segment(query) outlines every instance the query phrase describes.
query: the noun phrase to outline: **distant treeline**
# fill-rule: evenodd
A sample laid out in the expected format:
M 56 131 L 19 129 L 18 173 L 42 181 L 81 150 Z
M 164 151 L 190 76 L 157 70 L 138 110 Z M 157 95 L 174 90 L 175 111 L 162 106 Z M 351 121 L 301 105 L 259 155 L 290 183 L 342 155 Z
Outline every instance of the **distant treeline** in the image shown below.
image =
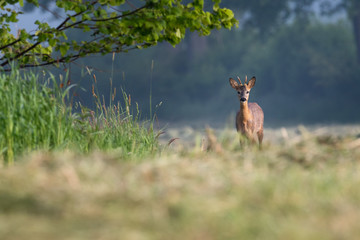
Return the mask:
M 299 20 L 292 23 L 284 25 L 274 34 L 263 35 L 258 32 L 238 29 L 231 31 L 219 31 L 206 38 L 189 33 L 187 39 L 175 48 L 163 43 L 155 47 L 112 56 L 90 58 L 71 66 L 70 75 L 72 83 L 78 83 L 88 91 L 77 90 L 78 99 L 84 104 L 91 102 L 91 93 L 95 75 L 98 89 L 106 101 L 110 100 L 110 87 L 124 90 L 131 95 L 132 103 L 138 102 L 142 115 L 148 117 L 151 103 L 152 112 L 156 112 L 158 118 L 165 120 L 174 120 L 209 119 L 209 121 L 226 121 L 239 107 L 236 94 L 229 85 L 228 78 L 239 76 L 243 79 L 245 75 L 257 77 L 256 85 L 252 91 L 249 101 L 256 101 L 263 107 L 267 124 L 356 122 L 360 120 L 360 113 L 358 105 L 360 101 L 360 65 L 357 61 L 355 44 L 350 24 L 344 20 L 334 23 L 325 23 L 314 21 L 305 24 Z M 94 69 L 91 76 L 84 66 Z M 116 99 L 122 99 L 119 94 Z

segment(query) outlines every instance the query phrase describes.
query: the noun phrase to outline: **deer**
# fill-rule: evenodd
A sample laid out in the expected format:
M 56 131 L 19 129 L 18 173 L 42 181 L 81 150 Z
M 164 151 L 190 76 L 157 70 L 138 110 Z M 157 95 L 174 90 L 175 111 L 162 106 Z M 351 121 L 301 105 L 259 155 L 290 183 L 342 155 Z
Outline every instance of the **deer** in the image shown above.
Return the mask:
M 243 145 L 244 137 L 249 140 L 252 144 L 256 143 L 256 138 L 255 134 L 257 135 L 259 147 L 261 150 L 263 137 L 263 132 L 264 114 L 262 109 L 257 103 L 253 102 L 248 102 L 250 90 L 255 86 L 256 79 L 254 75 L 247 83 L 247 75 L 243 85 L 239 77 L 237 77 L 239 83 L 232 78 L 229 79 L 231 87 L 235 89 L 237 93 L 240 103 L 240 109 L 237 113 L 236 118 L 236 128 L 240 136 L 240 144 Z

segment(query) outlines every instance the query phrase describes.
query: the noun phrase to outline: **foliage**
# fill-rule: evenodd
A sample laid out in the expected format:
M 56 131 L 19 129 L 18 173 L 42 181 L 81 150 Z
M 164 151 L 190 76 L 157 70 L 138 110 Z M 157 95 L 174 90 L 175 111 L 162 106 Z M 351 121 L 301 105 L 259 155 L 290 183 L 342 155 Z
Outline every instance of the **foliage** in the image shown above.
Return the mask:
M 262 36 L 265 37 L 270 34 L 273 34 L 283 26 L 294 19 L 300 19 L 305 24 L 309 23 L 314 16 L 324 15 L 322 16 L 332 16 L 338 14 L 346 14 L 352 25 L 354 36 L 353 36 L 356 44 L 357 60 L 360 64 L 360 2 L 357 0 L 339 0 L 335 1 L 331 0 L 280 0 L 276 1 L 266 0 L 258 1 L 236 0 L 229 0 L 227 3 L 227 7 L 234 9 L 240 9 L 235 13 L 237 13 L 243 28 L 250 29 L 257 29 Z
M 54 27 L 46 22 L 36 21 L 37 28 L 34 34 L 24 29 L 19 29 L 17 37 L 10 33 L 9 23 L 18 21 L 18 17 L 22 12 L 11 7 L 18 3 L 23 6 L 23 0 L 1 2 L 1 8 L 0 21 L 2 25 L 0 32 L 2 60 L 0 64 L 6 71 L 11 69 L 11 61 L 16 60 L 21 68 L 64 63 L 74 61 L 78 58 L 98 53 L 105 54 L 113 52 L 126 52 L 133 49 L 140 49 L 155 45 L 159 42 L 167 41 L 173 45 L 177 44 L 184 38 L 186 30 L 196 31 L 201 35 L 209 35 L 211 30 L 224 27 L 229 29 L 237 23 L 231 10 L 219 7 L 220 0 L 214 0 L 211 12 L 203 10 L 204 6 L 204 0 L 197 0 L 184 5 L 181 0 L 146 0 L 135 2 L 141 6 L 137 7 L 124 0 L 89 0 L 85 1 L 57 0 L 55 12 L 61 13 L 63 11 L 66 16 L 59 25 Z M 66 31 L 70 29 L 80 32 L 83 36 L 82 40 L 68 39 Z M 38 0 L 28 0 L 26 2 L 39 6 Z M 54 54 L 55 50 L 60 54 Z
M 312 5 L 318 0 L 283 0 L 273 1 L 269 0 L 257 1 L 235 0 L 230 0 L 226 2 L 226 6 L 232 9 L 237 9 L 236 13 L 241 22 L 241 26 L 246 29 L 256 29 L 261 35 L 265 36 L 270 34 L 274 34 L 279 28 L 293 19 L 301 19 L 306 21 L 312 15 L 313 11 Z
M 73 86 L 69 86 L 65 89 L 59 88 L 53 75 L 43 81 L 39 80 L 46 77 L 30 72 L 22 75 L 18 70 L 13 70 L 10 75 L 0 74 L 0 81 L 0 122 L 1 126 L 0 133 L 0 157 L 10 164 L 21 154 L 37 149 L 55 150 L 66 149 L 73 149 L 83 152 L 87 152 L 97 149 L 107 150 L 114 149 L 124 158 L 149 154 L 156 150 L 157 142 L 153 132 L 151 123 L 146 126 L 138 121 L 138 113 L 133 114 L 128 111 L 128 102 L 123 109 L 120 103 L 106 106 L 97 102 L 98 111 L 90 111 L 83 107 L 80 113 L 74 113 L 72 108 L 69 104 L 68 93 Z
M 235 0 L 230 0 L 226 2 L 226 6 L 232 9 L 236 9 L 241 21 L 242 26 L 246 28 L 256 28 L 263 34 L 274 33 L 274 30 L 278 30 L 282 26 L 293 19 L 301 19 L 307 21 L 315 15 L 333 15 L 345 10 L 350 20 L 359 10 L 358 1 L 354 0 L 340 0 L 336 1 L 330 0 L 283 0 L 273 1 L 269 0 L 257 1 Z

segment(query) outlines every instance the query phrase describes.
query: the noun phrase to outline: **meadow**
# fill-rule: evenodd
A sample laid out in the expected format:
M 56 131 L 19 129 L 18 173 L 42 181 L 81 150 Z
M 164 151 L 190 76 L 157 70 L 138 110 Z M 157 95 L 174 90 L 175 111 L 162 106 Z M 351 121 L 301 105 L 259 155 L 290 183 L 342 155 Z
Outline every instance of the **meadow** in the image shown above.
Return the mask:
M 72 109 L 76 107 L 68 96 L 71 85 L 63 88 L 51 77 L 44 80 L 49 84 L 38 84 L 39 75 L 24 77 L 16 72 L 11 75 L 0 77 L 1 115 L 0 145 L 1 149 L 0 206 L 0 239 L 192 239 L 357 239 L 360 234 L 360 151 L 359 126 L 309 128 L 305 127 L 266 129 L 264 146 L 261 151 L 256 147 L 240 148 L 235 130 L 231 128 L 214 130 L 209 128 L 195 132 L 188 128 L 155 128 L 153 121 L 143 123 L 130 109 L 131 101 L 124 92 L 123 104 L 103 105 L 96 93 L 97 110 L 90 110 L 80 106 L 79 112 Z

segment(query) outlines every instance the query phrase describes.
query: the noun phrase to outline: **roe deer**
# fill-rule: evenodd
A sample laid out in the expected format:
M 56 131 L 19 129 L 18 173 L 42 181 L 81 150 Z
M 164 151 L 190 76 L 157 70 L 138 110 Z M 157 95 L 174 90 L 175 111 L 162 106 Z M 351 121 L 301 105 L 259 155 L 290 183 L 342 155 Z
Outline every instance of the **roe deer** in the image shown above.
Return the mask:
M 240 109 L 236 116 L 236 128 L 239 133 L 244 136 L 248 139 L 253 143 L 255 143 L 255 134 L 256 132 L 258 139 L 260 149 L 261 147 L 263 136 L 263 132 L 264 114 L 262 109 L 257 103 L 253 103 L 248 102 L 250 90 L 254 87 L 256 79 L 257 78 L 253 77 L 247 82 L 247 76 L 245 79 L 244 84 L 242 84 L 240 79 L 238 76 L 239 84 L 234 79 L 230 78 L 229 80 L 231 87 L 237 91 L 238 97 L 240 101 Z M 242 144 L 242 140 L 240 136 L 240 141 Z

